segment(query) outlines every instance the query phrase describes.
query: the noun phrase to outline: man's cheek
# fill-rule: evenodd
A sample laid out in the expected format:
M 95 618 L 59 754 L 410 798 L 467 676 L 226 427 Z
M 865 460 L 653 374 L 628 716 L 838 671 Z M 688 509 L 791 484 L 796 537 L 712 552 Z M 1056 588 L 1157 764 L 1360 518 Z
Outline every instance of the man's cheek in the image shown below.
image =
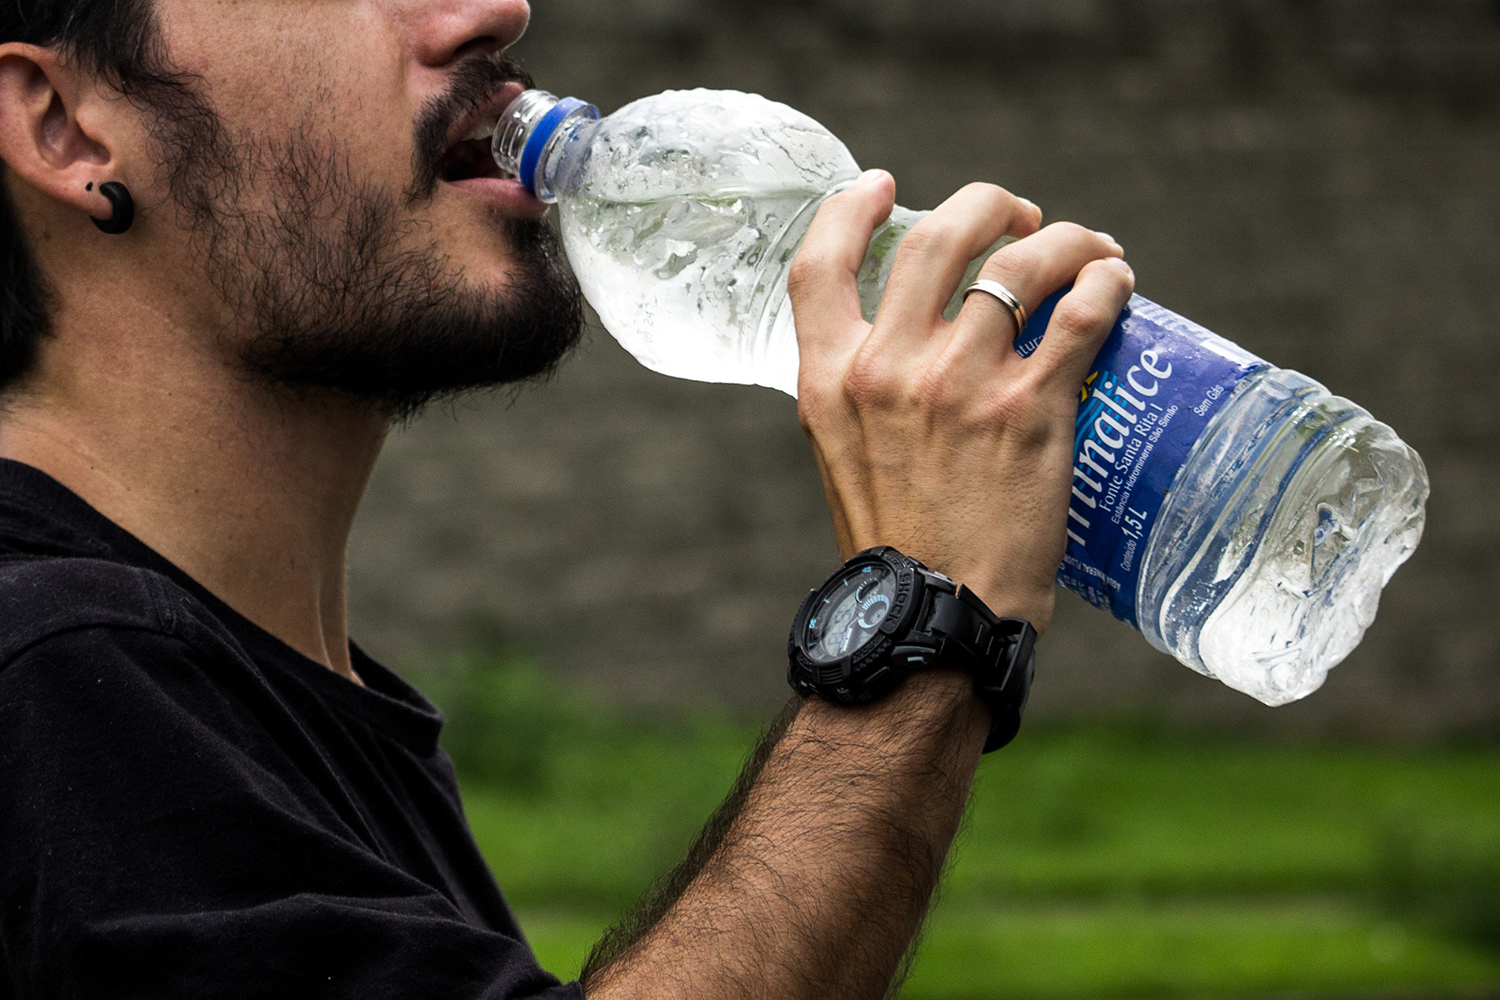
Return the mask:
M 357 67 L 341 67 L 336 85 L 321 95 L 316 108 L 311 109 L 349 153 L 352 167 L 387 181 L 409 184 L 413 173 L 414 135 L 419 108 L 398 84 L 404 79 L 400 67 L 365 64 Z

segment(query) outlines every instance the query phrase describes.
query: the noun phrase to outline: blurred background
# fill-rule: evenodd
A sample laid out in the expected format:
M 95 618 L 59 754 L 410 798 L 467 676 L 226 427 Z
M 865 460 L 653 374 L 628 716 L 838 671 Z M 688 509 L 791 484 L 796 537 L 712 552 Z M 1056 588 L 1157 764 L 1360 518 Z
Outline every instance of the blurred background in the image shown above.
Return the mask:
M 755 91 L 805 110 L 845 140 L 861 164 L 891 170 L 903 205 L 929 209 L 968 180 L 997 181 L 1061 218 L 1109 231 L 1126 247 L 1142 293 L 1372 409 L 1425 457 L 1434 486 L 1425 541 L 1384 593 L 1381 614 L 1360 648 L 1305 702 L 1272 710 L 1165 659 L 1125 626 L 1065 595 L 1045 644 L 1023 738 L 983 767 L 970 829 L 905 995 L 913 997 L 1191 995 L 1500 996 L 1500 568 L 1500 528 L 1486 512 L 1500 489 L 1500 193 L 1500 2 L 1472 0 L 534 0 L 534 26 L 516 50 L 544 88 L 588 98 L 606 111 L 660 90 L 700 86 Z M 571 976 L 592 937 L 680 852 L 729 783 L 761 724 L 783 700 L 785 634 L 796 603 L 837 561 L 820 485 L 789 399 L 769 389 L 680 383 L 643 370 L 600 329 L 549 386 L 438 408 L 393 438 L 377 471 L 353 541 L 350 587 L 355 634 L 371 652 L 415 676 L 445 708 L 476 831 L 545 960 Z

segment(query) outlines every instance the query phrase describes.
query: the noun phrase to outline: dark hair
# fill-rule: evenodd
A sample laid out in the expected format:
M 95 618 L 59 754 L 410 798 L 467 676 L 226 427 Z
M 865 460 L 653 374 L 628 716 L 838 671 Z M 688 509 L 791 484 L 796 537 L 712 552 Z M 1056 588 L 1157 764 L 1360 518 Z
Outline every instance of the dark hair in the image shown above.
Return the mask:
M 98 75 L 125 95 L 150 101 L 154 92 L 177 89 L 181 82 L 169 71 L 150 0 L 3 0 L 0 4 L 0 42 L 21 42 L 59 50 L 67 60 Z M 29 248 L 7 188 L 0 175 L 0 392 L 10 388 L 30 370 L 40 340 L 50 332 L 50 289 Z

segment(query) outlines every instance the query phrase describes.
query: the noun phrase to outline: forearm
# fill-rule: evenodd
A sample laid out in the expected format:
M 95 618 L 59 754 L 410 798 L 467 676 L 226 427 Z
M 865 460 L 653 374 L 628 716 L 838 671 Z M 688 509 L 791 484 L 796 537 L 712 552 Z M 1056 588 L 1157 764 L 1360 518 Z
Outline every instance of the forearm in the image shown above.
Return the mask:
M 889 544 L 969 587 L 999 615 L 1027 617 L 1039 633 L 1048 625 L 1054 577 L 1063 554 L 1078 392 L 1133 287 L 1133 275 L 1113 239 L 1066 223 L 1041 230 L 1038 208 L 990 185 L 969 185 L 925 218 L 902 241 L 874 325 L 864 320 L 857 280 L 874 231 L 891 214 L 895 190 L 890 176 L 872 172 L 822 204 L 787 277 L 799 344 L 798 417 L 812 442 L 843 554 Z M 919 671 L 891 696 L 859 710 L 809 701 L 719 814 L 685 865 L 635 924 L 608 939 L 590 961 L 584 987 L 591 997 L 730 1000 L 878 998 L 885 994 L 926 909 L 960 820 L 990 720 L 965 675 Z M 941 316 L 968 264 L 1004 234 L 1020 238 L 989 257 L 981 273 L 1025 305 L 1017 312 L 992 295 L 970 296 L 952 323 Z M 1011 348 L 1023 313 L 1068 283 L 1040 346 L 1024 360 Z
M 925 912 L 961 818 L 989 721 L 966 676 L 946 671 L 915 675 L 899 691 L 878 704 L 857 709 L 839 708 L 814 699 L 804 705 L 771 750 L 719 841 L 675 901 L 635 943 L 586 979 L 590 997 L 713 998 L 876 998 L 884 995 Z

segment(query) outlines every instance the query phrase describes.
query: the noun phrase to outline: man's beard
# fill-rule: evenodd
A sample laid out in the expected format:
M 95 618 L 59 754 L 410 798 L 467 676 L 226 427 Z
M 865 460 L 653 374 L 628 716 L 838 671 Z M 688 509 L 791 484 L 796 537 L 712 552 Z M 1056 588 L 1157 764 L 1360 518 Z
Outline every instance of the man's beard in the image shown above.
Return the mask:
M 310 121 L 284 137 L 234 136 L 205 100 L 185 86 L 151 96 L 152 134 L 168 170 L 172 196 L 193 227 L 194 252 L 238 325 L 251 331 L 225 344 L 233 364 L 265 386 L 302 396 L 335 396 L 371 405 L 396 418 L 409 417 L 435 398 L 547 376 L 577 343 L 582 331 L 582 297 L 552 230 L 542 220 L 497 218 L 510 266 L 505 288 L 476 287 L 434 242 L 417 238 L 424 224 L 402 218 L 402 210 L 432 198 L 449 125 L 512 78 L 529 82 L 514 64 L 499 57 L 472 57 L 456 69 L 449 93 L 425 107 L 417 126 L 413 182 L 401 195 L 355 178 L 342 144 Z

